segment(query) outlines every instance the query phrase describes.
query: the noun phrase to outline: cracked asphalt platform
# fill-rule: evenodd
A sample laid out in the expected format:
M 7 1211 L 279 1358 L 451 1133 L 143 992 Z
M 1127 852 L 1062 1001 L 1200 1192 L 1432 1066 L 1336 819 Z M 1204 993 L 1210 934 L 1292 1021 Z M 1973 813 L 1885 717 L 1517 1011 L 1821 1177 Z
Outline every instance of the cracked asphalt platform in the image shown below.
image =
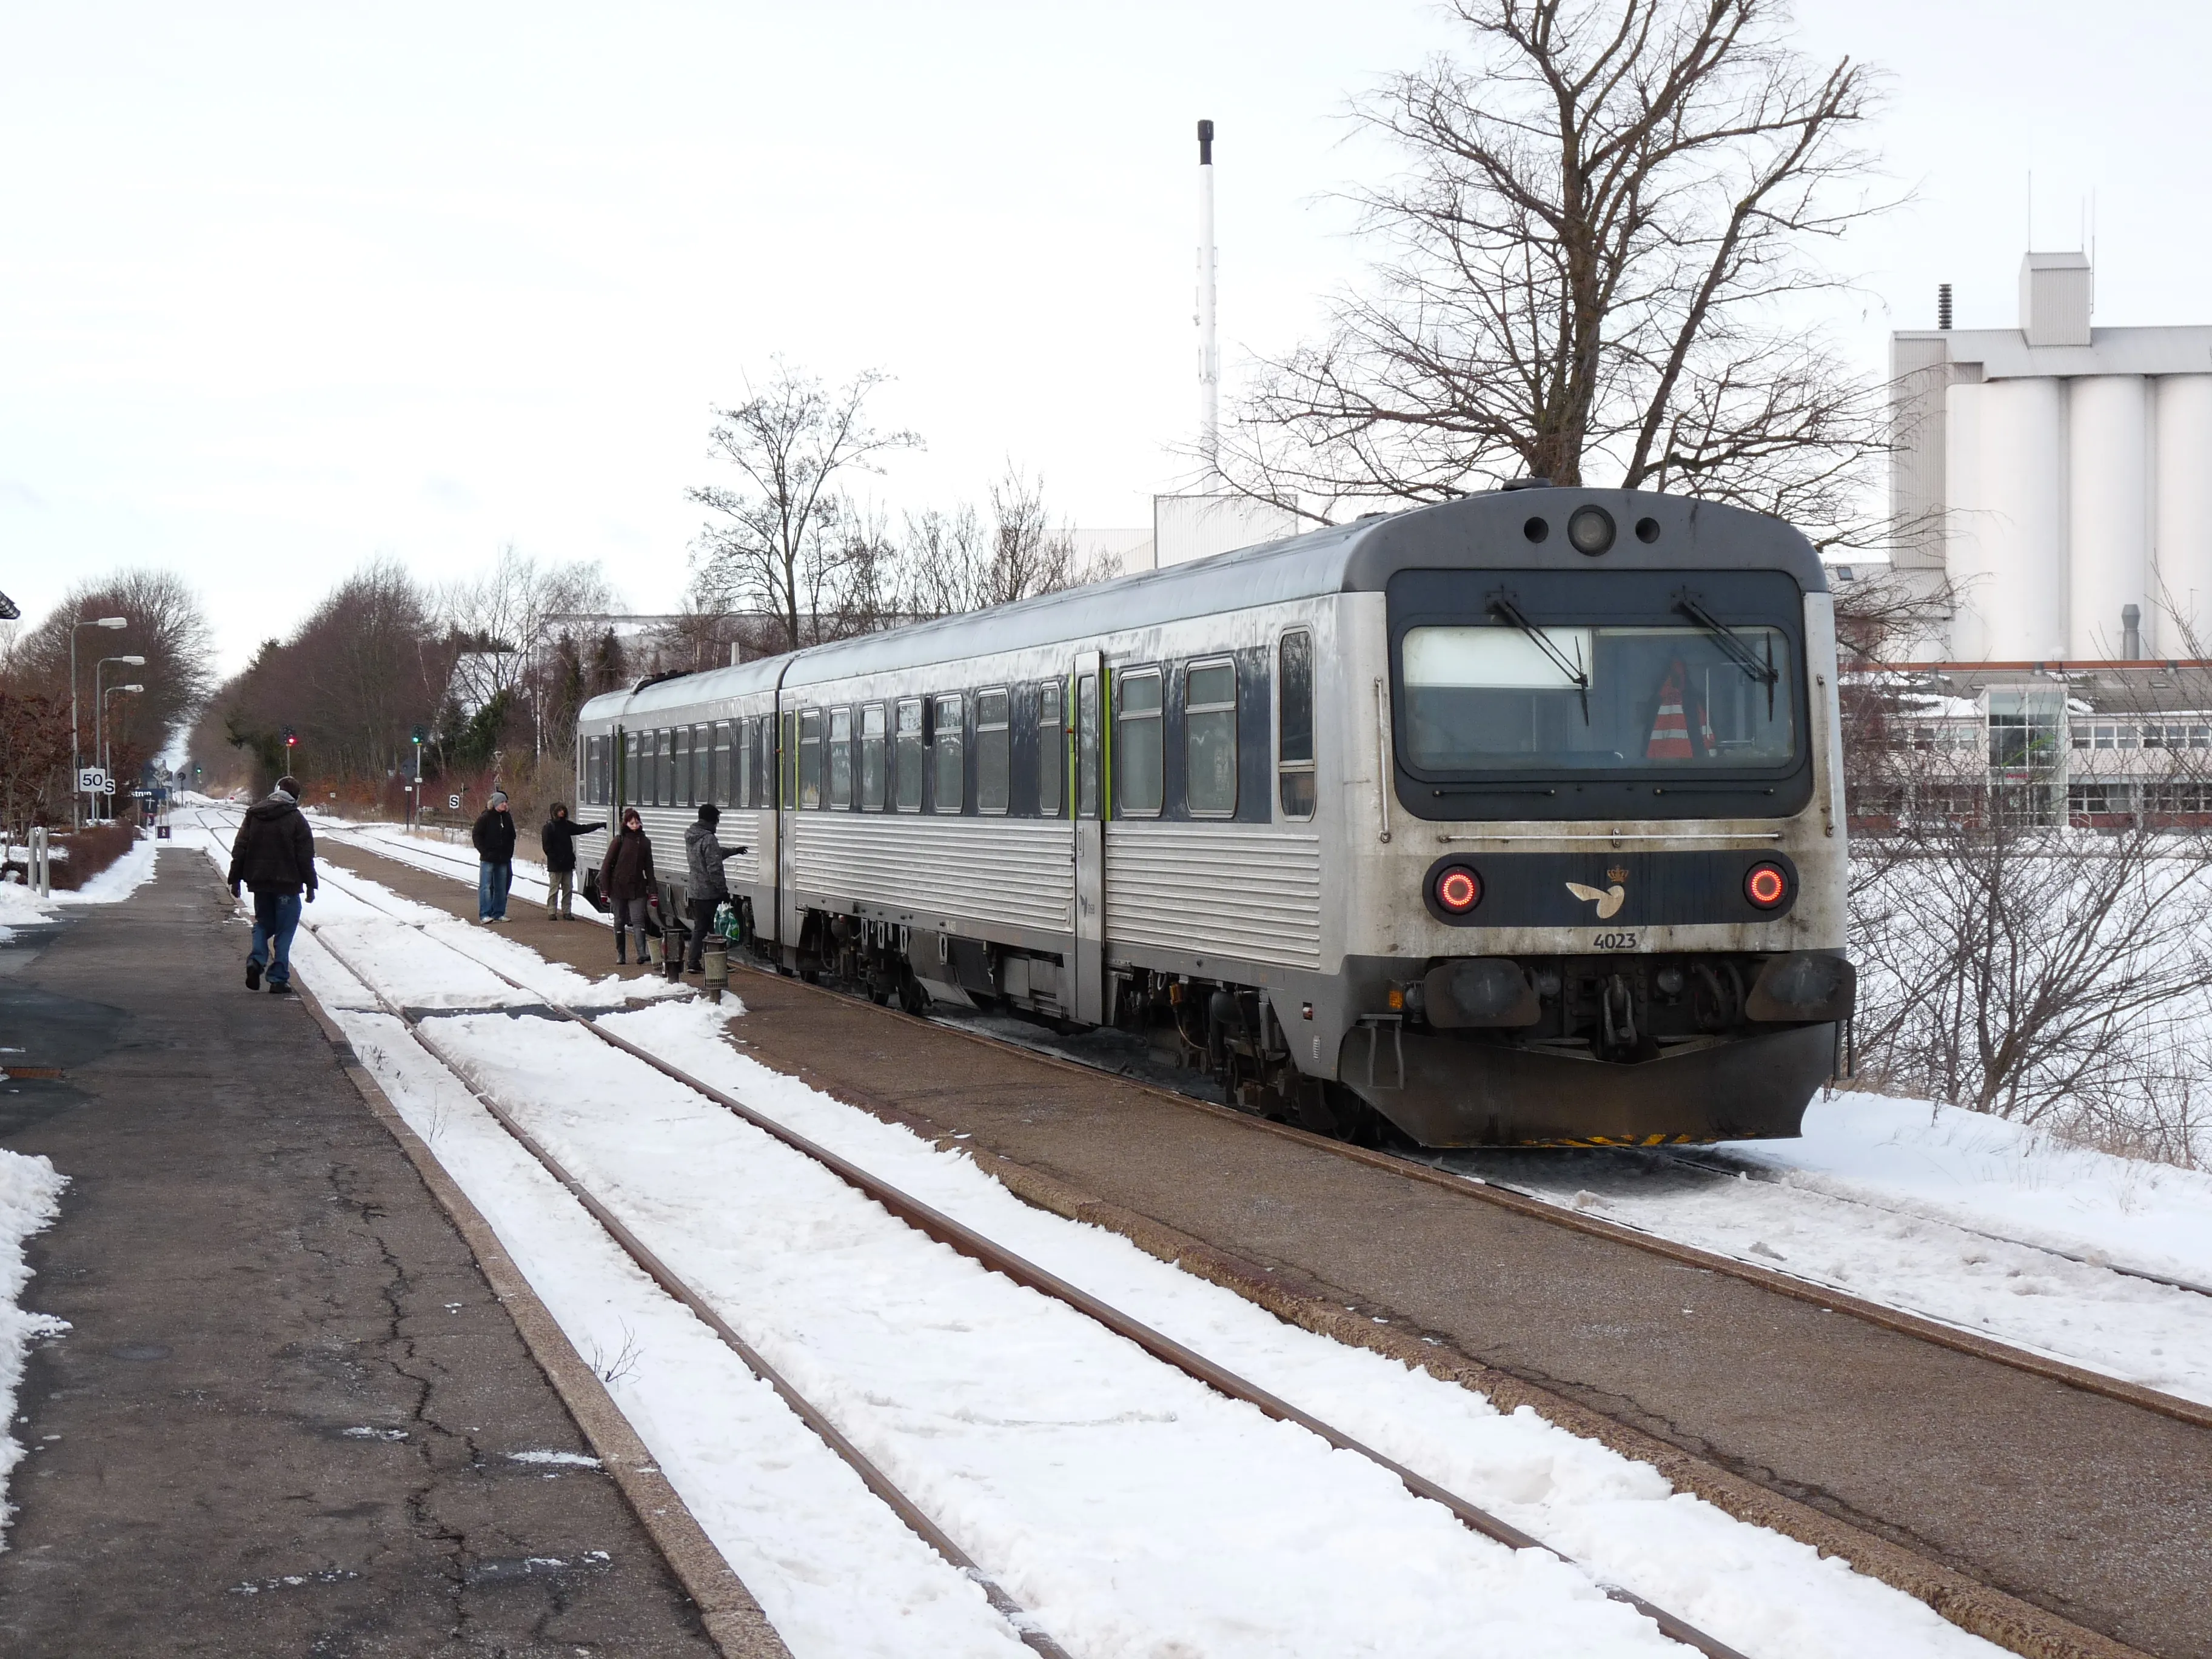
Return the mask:
M 588 1464 L 518 1459 L 524 1453 L 588 1454 L 589 1448 L 444 1212 L 339 1068 L 335 1052 L 298 1000 L 247 994 L 241 978 L 248 935 L 204 857 L 162 855 L 155 877 L 123 904 L 84 908 L 60 931 L 0 949 L 0 1042 L 67 1071 L 62 1081 L 12 1081 L 0 1095 L 0 1146 L 47 1156 L 70 1180 L 58 1224 L 32 1242 L 26 1308 L 70 1321 L 70 1334 L 32 1350 L 13 1433 L 27 1449 L 8 1488 L 15 1510 L 0 1558 L 0 1651 L 21 1659 L 118 1654 L 714 1656 L 717 1646 L 612 1479 Z

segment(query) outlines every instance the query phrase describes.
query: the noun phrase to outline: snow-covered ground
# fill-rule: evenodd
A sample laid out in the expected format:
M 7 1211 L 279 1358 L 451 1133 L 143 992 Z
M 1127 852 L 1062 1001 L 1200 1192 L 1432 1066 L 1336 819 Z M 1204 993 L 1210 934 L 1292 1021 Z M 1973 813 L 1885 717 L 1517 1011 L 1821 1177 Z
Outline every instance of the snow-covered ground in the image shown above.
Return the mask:
M 1812 1103 L 1802 1140 L 1735 1143 L 1707 1153 L 1444 1154 L 1436 1163 L 1617 1222 L 1910 1311 L 2184 1398 L 2212 1405 L 2212 1296 L 2148 1281 L 2116 1268 L 2212 1287 L 2212 1176 L 2067 1146 L 2044 1133 L 1980 1114 L 1869 1095 L 1843 1094 Z
M 65 1182 L 46 1158 L 0 1150 L 0 1547 L 5 1547 L 5 1528 L 14 1511 L 6 1496 L 9 1477 L 26 1451 L 15 1437 L 15 1400 L 29 1344 L 39 1339 L 59 1334 L 68 1328 L 66 1322 L 48 1316 L 24 1313 L 18 1303 L 31 1275 L 24 1259 L 24 1241 L 52 1223 L 58 1212 L 58 1200 Z
M 921 1546 L 692 1318 L 647 1282 L 455 1080 L 458 1071 L 512 1109 L 1075 1653 L 1105 1655 L 1678 1652 L 1647 1624 L 1552 1557 L 1492 1546 L 1363 1461 L 1213 1395 L 1079 1316 L 930 1243 L 773 1140 L 573 1026 L 503 1012 L 516 994 L 484 988 L 484 1012 L 425 1020 L 435 1061 L 331 953 L 398 1002 L 455 1001 L 476 981 L 467 963 L 434 969 L 422 952 L 450 942 L 544 993 L 578 997 L 581 979 L 480 930 L 381 916 L 360 900 L 404 909 L 375 885 L 349 876 L 325 887 L 295 961 L 395 1102 L 477 1205 L 800 1659 L 820 1654 L 1008 1654 L 1021 1650 L 976 1589 Z M 1436 1480 L 1752 1655 L 1991 1653 L 1909 1598 L 1669 1488 L 1656 1473 L 1523 1413 L 1502 1417 L 1477 1395 L 1297 1329 L 1104 1232 L 1029 1209 L 958 1156 L 759 1066 L 724 1040 L 722 1010 L 669 1002 L 609 1017 L 611 1026 Z

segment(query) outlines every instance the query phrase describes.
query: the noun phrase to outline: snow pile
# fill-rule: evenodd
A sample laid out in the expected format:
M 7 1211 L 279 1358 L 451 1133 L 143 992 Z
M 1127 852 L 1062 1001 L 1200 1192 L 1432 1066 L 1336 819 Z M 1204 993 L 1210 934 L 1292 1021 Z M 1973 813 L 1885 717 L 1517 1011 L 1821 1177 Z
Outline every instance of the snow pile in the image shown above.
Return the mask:
M 0 1150 L 0 1547 L 4 1547 L 4 1528 L 14 1510 L 6 1499 L 7 1480 L 25 1451 L 12 1437 L 16 1393 L 21 1380 L 27 1346 L 34 1340 L 59 1335 L 69 1328 L 67 1322 L 49 1316 L 25 1313 L 17 1304 L 32 1274 L 24 1260 L 24 1241 L 52 1223 L 58 1216 L 59 1196 L 66 1182 L 46 1158 Z
M 1958 1222 L 2031 1244 L 2108 1260 L 2113 1265 L 2212 1286 L 2212 1175 L 2069 1146 L 2035 1128 L 1959 1108 L 1863 1094 L 1840 1094 L 1809 1106 L 1801 1141 L 1743 1143 L 1725 1149 L 1740 1161 L 1781 1174 L 1804 1188 L 1875 1200 L 1905 1212 Z
M 12 881 L 0 881 L 0 944 L 12 937 L 15 927 L 34 926 L 52 921 L 58 912 L 52 901 L 42 899 L 27 885 Z
M 114 903 L 126 899 L 153 875 L 159 842 L 141 838 L 118 860 L 87 882 L 82 889 L 72 891 L 57 890 L 53 896 L 57 903 L 65 905 Z
M 1505 1184 L 1545 1200 L 2182 1397 L 2212 1405 L 2212 1297 L 2131 1274 L 2212 1288 L 2212 1176 L 2066 1146 L 2040 1130 L 1954 1108 L 1858 1093 L 1812 1102 L 1802 1139 L 1734 1142 L 1709 1152 L 1443 1153 L 1438 1166 Z

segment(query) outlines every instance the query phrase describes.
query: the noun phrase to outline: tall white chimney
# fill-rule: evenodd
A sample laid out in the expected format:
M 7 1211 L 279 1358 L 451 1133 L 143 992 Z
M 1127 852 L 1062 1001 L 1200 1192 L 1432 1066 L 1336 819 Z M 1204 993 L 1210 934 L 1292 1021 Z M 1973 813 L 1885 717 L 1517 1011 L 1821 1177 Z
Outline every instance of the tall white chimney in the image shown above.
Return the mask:
M 1217 333 L 1212 145 L 1215 127 L 1211 120 L 1200 119 L 1197 125 L 1200 166 L 1200 201 L 1196 327 L 1199 331 L 1199 362 L 1200 446 L 1210 474 L 1218 471 L 1219 360 Z

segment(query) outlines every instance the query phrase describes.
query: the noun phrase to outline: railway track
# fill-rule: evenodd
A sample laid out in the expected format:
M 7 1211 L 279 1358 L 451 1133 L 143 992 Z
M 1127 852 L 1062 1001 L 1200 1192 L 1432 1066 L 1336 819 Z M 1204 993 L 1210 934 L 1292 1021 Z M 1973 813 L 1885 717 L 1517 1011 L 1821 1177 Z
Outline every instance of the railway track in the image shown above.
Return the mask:
M 1085 1079 L 1112 1076 L 1115 1085 L 1236 1127 L 1240 1133 L 1260 1133 L 1376 1170 L 1561 1230 L 1621 1244 L 1674 1263 L 1726 1275 L 1826 1311 L 1844 1314 L 1874 1326 L 2159 1413 L 2198 1428 L 2212 1424 L 2212 1412 L 1908 1312 L 1863 1300 L 1826 1285 L 1567 1208 L 1536 1192 L 1481 1182 L 1398 1157 L 1351 1147 L 1242 1113 L 1115 1068 L 1101 1068 L 1054 1051 L 1046 1042 L 1013 1042 L 973 1029 L 967 1021 L 932 1019 L 931 1030 Z M 1680 1489 L 1698 1492 L 1731 1512 L 1853 1559 L 1863 1570 L 1921 1598 L 1948 1619 L 2026 1655 L 2069 1656 L 2133 1651 L 2041 1608 L 2030 1608 L 1975 1580 L 1960 1580 L 1943 1564 L 1954 1558 L 1905 1536 L 1885 1544 L 1847 1527 L 1838 1534 L 1812 1516 L 1793 1520 L 1742 1486 L 1731 1490 L 1725 1478 L 1659 1454 L 1656 1459 Z M 1545 1400 L 1540 1384 L 1534 1402 L 1539 1413 L 1638 1458 L 1652 1459 L 1666 1447 L 1646 1449 L 1632 1420 L 1623 1419 L 1626 1437 L 1571 1407 L 1563 1413 Z M 902 1022 L 911 1018 L 851 994 L 759 970 L 785 997 L 820 1000 L 851 1011 L 863 1024 L 885 1018 Z M 1394 1348 L 1386 1332 L 1364 1333 L 1365 1317 L 1346 1314 L 1344 1324 L 1313 1322 L 1305 1313 L 1278 1307 L 1279 1316 L 1356 1346 L 1370 1346 L 1417 1367 L 1424 1364 L 1418 1350 Z M 1086 1214 L 1044 1189 L 1033 1196 L 1018 1164 L 996 1167 L 1030 1203 L 1067 1215 Z M 1200 1269 L 1263 1307 L 1277 1307 L 1271 1291 L 1237 1270 L 1231 1257 L 1230 1277 Z M 1462 1376 L 1462 1384 L 1486 1393 L 1503 1384 L 1502 1401 L 1525 1398 L 1503 1374 L 1488 1382 Z M 451 875 L 471 874 L 462 857 L 430 856 Z M 1139 1241 L 1146 1237 L 1144 1226 L 1131 1233 L 1122 1220 L 1105 1224 Z M 1171 1249 L 1144 1245 L 1165 1261 L 1176 1259 Z M 383 849 L 371 838 L 360 849 L 374 854 Z M 859 1034 L 850 1030 L 840 1041 L 851 1042 Z M 1786 1484 L 1771 1489 L 1785 1495 L 1794 1489 Z M 2180 1650 L 2197 1651 L 2196 1644 L 2184 1641 Z
M 531 997 L 557 1018 L 746 1121 L 824 1169 L 923 1236 L 1032 1291 L 1061 1303 L 1215 1392 L 1315 1435 L 1334 1449 L 1362 1457 L 1394 1476 L 1409 1493 L 1443 1506 L 1467 1528 L 1514 1550 L 1540 1550 L 1572 1566 L 1570 1557 L 1339 1429 L 1158 1331 L 846 1159 L 783 1127 L 779 1121 L 476 956 L 441 941 L 448 949 Z M 423 1051 L 447 1069 L 541 1167 L 573 1195 L 622 1250 L 664 1290 L 702 1319 L 909 1528 L 957 1571 L 974 1578 L 1025 1644 L 1048 1659 L 1060 1659 L 1066 1651 L 919 1506 L 723 1319 L 706 1297 L 680 1276 L 517 1120 L 513 1112 L 422 1042 Z M 1649 1601 L 1577 1567 L 1610 1599 L 1632 1607 L 1675 1643 L 1713 1659 L 1743 1659 L 1738 1651 Z M 395 1003 L 313 923 L 309 926 L 321 947 L 421 1043 L 421 1016 Z M 332 882 L 349 899 L 404 925 L 422 927 L 349 883 Z
M 1867 1322 L 2204 1428 L 2212 1429 L 2212 1407 L 2002 1340 L 1919 1310 L 1880 1302 L 1813 1277 L 1765 1267 L 1725 1252 L 1679 1242 L 1633 1224 L 1573 1211 L 1537 1189 L 1492 1176 L 1456 1171 L 1431 1155 L 1401 1151 L 1370 1151 L 1247 1113 L 1140 1073 L 1093 1064 L 1044 1040 L 1024 1041 L 976 1029 L 969 1020 L 923 1015 L 931 1024 L 973 1042 L 1017 1048 L 1042 1063 L 1112 1075 L 1127 1086 L 1141 1089 L 1187 1108 L 1214 1113 L 1265 1133 L 1288 1136 L 1343 1158 L 1444 1184 L 1474 1200 L 1741 1279 Z M 2212 1297 L 2212 1287 L 2052 1248 L 2049 1245 L 1945 1223 L 1990 1241 L 2191 1293 Z M 1729 1179 L 1741 1169 L 1732 1163 L 1723 1170 L 1706 1158 L 1664 1150 L 1630 1154 Z M 808 982 L 811 993 L 854 1003 L 894 1020 L 914 1018 L 834 987 Z M 460 873 L 473 872 L 473 862 L 447 855 L 432 842 L 416 848 Z M 776 971 L 732 952 L 732 967 L 769 975 Z M 1908 1214 L 1866 1200 L 1838 1199 L 1891 1214 Z M 362 851 L 382 852 L 375 837 L 360 837 Z M 1742 1171 L 1778 1185 L 1756 1171 Z

